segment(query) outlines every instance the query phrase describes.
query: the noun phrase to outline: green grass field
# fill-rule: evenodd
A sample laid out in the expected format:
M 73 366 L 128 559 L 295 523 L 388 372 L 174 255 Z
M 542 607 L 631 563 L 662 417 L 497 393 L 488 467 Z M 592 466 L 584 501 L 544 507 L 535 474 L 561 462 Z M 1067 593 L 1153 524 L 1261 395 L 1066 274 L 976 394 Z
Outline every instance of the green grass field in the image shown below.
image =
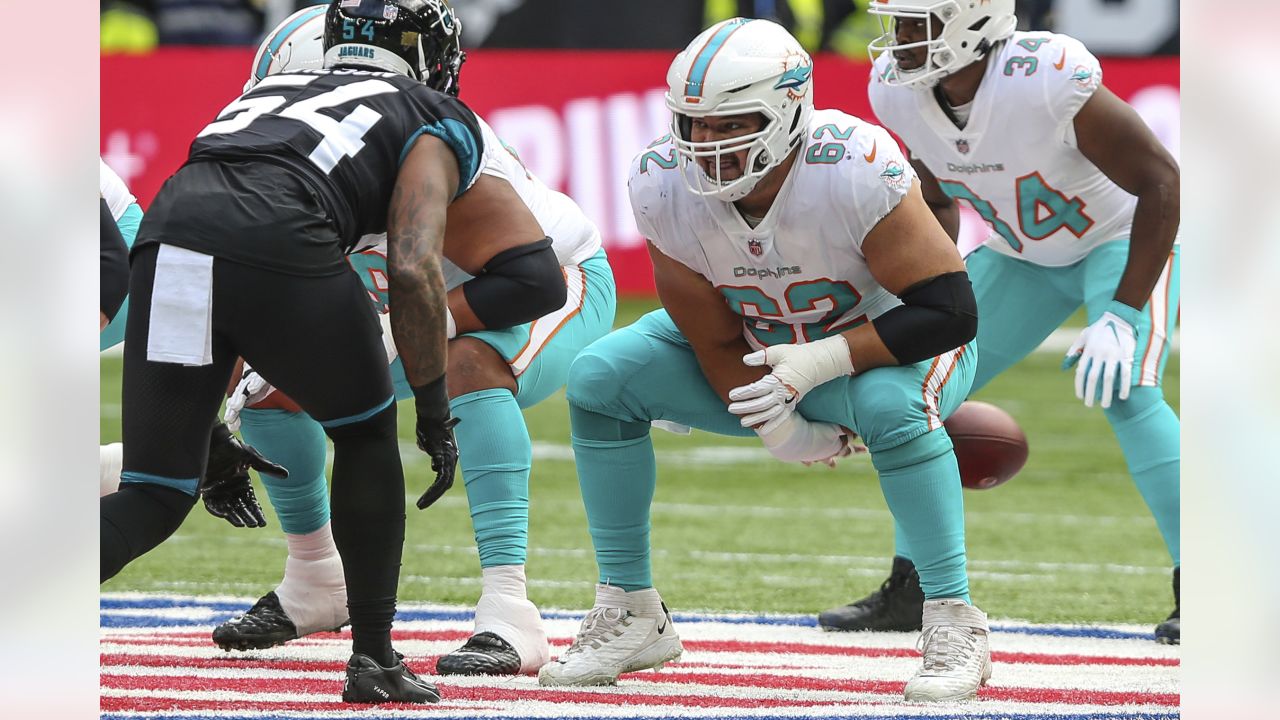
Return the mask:
M 1049 622 L 1159 622 L 1171 608 L 1168 557 L 1153 522 L 1125 470 L 1122 456 L 1100 411 L 1087 409 L 1073 397 L 1071 374 L 1059 371 L 1060 355 L 1039 352 L 996 380 L 975 397 L 1003 406 L 1024 425 L 1032 449 L 1028 465 L 1014 481 L 989 492 L 966 492 L 972 596 L 993 617 Z M 847 460 L 838 470 L 785 465 L 762 456 L 757 441 L 697 433 L 685 438 L 655 430 L 660 473 L 653 518 L 654 581 L 673 610 L 813 612 L 856 598 L 875 588 L 887 573 L 892 544 L 891 520 L 868 459 Z M 596 573 L 573 463 L 567 458 L 569 433 L 566 404 L 560 394 L 525 413 L 535 444 L 528 571 L 531 599 L 542 607 L 585 608 L 591 604 Z M 234 529 L 198 507 L 175 536 L 102 587 L 104 591 L 143 591 L 256 596 L 275 586 L 283 567 L 284 543 L 273 514 L 266 530 Z M 426 513 L 410 505 L 401 587 L 402 599 L 471 604 L 479 595 L 479 569 L 462 482 Z M 101 359 L 102 441 L 119 440 L 120 358 Z M 416 450 L 406 453 L 407 490 L 413 499 L 430 483 L 429 463 Z M 1176 354 L 1170 361 L 1165 380 L 1166 396 L 1178 410 L 1179 364 Z M 621 302 L 617 324 L 626 324 L 653 307 L 650 302 Z M 401 406 L 400 425 L 404 448 L 411 448 L 412 410 Z

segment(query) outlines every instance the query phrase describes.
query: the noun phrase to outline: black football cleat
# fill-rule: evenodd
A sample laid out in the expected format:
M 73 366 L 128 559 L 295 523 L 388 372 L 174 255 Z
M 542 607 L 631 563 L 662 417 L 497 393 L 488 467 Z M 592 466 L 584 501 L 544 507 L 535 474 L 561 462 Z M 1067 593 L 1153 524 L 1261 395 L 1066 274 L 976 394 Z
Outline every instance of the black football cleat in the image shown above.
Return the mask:
M 212 633 L 213 642 L 225 651 L 236 650 L 264 649 L 283 644 L 299 637 L 296 626 L 284 611 L 275 592 L 272 591 L 260 598 L 248 611 L 217 626 Z
M 471 637 L 464 646 L 438 659 L 436 669 L 438 675 L 518 675 L 521 665 L 521 659 L 512 645 L 492 632 L 481 632 Z
M 371 657 L 357 653 L 351 656 L 347 665 L 342 700 L 346 703 L 377 704 L 388 703 L 439 703 L 441 695 L 435 686 L 419 678 L 404 664 L 402 654 L 396 653 L 396 664 L 389 668 L 382 667 Z
M 819 615 L 818 622 L 822 629 L 832 631 L 919 631 L 922 627 L 923 606 L 925 598 L 916 569 L 910 560 L 894 556 L 890 577 L 884 581 L 879 589 L 862 599 L 850 604 L 827 610 Z
M 1175 608 L 1166 620 L 1157 626 L 1154 633 L 1156 642 L 1161 644 L 1180 645 L 1180 567 L 1175 567 L 1173 573 L 1173 589 L 1175 600 Z

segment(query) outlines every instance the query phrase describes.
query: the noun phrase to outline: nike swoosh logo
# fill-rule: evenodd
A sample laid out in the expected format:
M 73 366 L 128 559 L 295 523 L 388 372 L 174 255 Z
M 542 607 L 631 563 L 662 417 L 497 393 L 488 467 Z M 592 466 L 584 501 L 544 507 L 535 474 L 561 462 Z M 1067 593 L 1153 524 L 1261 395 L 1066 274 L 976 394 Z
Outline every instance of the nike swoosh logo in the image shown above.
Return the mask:
M 1061 58 L 1058 62 L 1054 64 L 1054 68 L 1058 70 L 1062 70 L 1064 66 L 1066 57 L 1066 51 L 1067 50 L 1063 49 Z
M 1107 327 L 1112 331 L 1113 335 L 1118 343 L 1119 343 L 1118 331 L 1116 326 L 1114 322 L 1107 322 Z
M 667 624 L 665 617 L 662 625 L 658 627 L 657 631 L 660 635 L 664 633 L 667 626 Z
M 784 405 L 790 405 L 794 403 L 797 396 L 793 395 L 784 400 Z
M 876 141 L 873 141 L 873 147 L 870 153 L 863 156 L 867 163 L 873 163 L 876 157 L 877 151 L 877 146 Z

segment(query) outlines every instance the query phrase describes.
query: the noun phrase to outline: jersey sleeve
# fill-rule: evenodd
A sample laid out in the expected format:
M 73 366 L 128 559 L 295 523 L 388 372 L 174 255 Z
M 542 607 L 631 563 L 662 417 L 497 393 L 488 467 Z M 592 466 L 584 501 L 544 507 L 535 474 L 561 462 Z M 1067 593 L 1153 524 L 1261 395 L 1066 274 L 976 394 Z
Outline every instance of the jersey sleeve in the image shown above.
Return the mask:
M 1067 142 L 1074 145 L 1073 119 L 1083 106 L 1102 84 L 1103 73 L 1099 61 L 1079 40 L 1063 35 L 1055 35 L 1042 54 L 1050 56 L 1050 63 L 1044 74 L 1045 98 L 1050 114 L 1058 124 Z
M 136 204 L 136 199 L 130 192 L 125 184 L 117 174 L 100 158 L 100 196 L 106 201 L 114 219 L 118 222 L 132 204 Z
M 662 230 L 662 219 L 671 209 L 661 201 L 664 183 L 660 173 L 679 172 L 678 165 L 671 167 L 658 164 L 655 159 L 674 158 L 674 149 L 669 143 L 650 145 L 632 159 L 628 181 L 628 194 L 635 222 L 640 234 L 669 256 L 676 257 L 668 246 L 670 238 Z
M 455 198 L 462 195 L 474 185 L 484 167 L 486 145 L 477 116 L 457 98 L 439 93 L 422 86 L 422 91 L 429 94 L 424 100 L 428 110 L 425 121 L 408 138 L 401 153 L 401 163 L 415 141 L 423 134 L 429 134 L 442 140 L 453 152 L 458 162 L 460 183 Z
M 916 177 L 915 172 L 893 137 L 883 128 L 866 122 L 854 135 L 853 156 L 848 160 L 849 176 L 845 189 L 851 191 L 851 196 L 841 204 L 851 213 L 850 221 L 856 246 L 860 249 L 867 234 L 900 203 L 909 191 Z

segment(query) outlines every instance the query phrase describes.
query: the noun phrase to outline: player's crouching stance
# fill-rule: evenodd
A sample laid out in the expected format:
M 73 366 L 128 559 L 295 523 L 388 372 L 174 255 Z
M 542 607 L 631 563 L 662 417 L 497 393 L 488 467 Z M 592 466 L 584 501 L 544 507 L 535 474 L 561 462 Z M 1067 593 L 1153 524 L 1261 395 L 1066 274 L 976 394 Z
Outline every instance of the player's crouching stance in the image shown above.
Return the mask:
M 445 386 L 446 301 L 440 266 L 446 207 L 477 182 L 485 143 L 477 119 L 462 103 L 432 86 L 447 72 L 425 35 L 442 18 L 436 0 L 343 2 L 328 6 L 326 71 L 286 74 L 263 81 L 226 107 L 193 141 L 188 161 L 162 188 L 144 220 L 133 255 L 124 370 L 124 467 L 121 490 L 102 499 L 104 579 L 172 533 L 194 503 L 192 494 L 204 466 L 208 435 L 237 355 L 253 365 L 320 423 L 334 443 L 333 536 L 343 557 L 353 642 L 342 699 L 348 702 L 436 702 L 440 693 L 409 670 L 390 644 L 404 533 L 404 482 L 396 431 L 396 411 L 378 324 L 367 293 L 344 259 L 368 234 L 387 233 L 389 286 L 399 308 L 391 328 L 416 400 L 418 446 L 431 456 L 438 489 L 450 485 L 458 458 Z M 521 232 L 524 244 L 542 244 L 542 232 L 533 221 Z
M 532 445 L 521 413 L 563 387 L 570 363 L 580 350 L 612 329 L 615 305 L 614 281 L 596 227 L 569 198 L 550 189 L 525 169 L 518 157 L 478 118 L 486 148 L 477 185 L 448 208 L 444 245 L 451 317 L 447 378 L 452 414 L 461 421 L 455 430 L 481 567 L 482 591 L 476 607 L 474 633 L 464 646 L 438 659 L 437 674 L 508 674 L 536 671 L 549 660 L 550 650 L 540 613 L 527 596 L 525 578 Z M 330 530 L 323 429 L 304 413 L 289 410 L 256 373 L 249 372 L 228 403 L 228 422 L 239 422 L 246 438 L 294 469 L 289 480 L 263 479 L 286 536 L 289 552 L 282 581 L 247 612 L 216 627 L 212 640 L 225 649 L 265 648 L 342 625 L 348 619 L 342 566 Z M 255 62 L 249 87 L 270 75 L 320 63 L 323 8 L 302 10 L 266 38 Z M 387 296 L 385 247 L 350 256 L 351 264 L 383 312 L 397 312 Z M 551 247 L 529 254 L 509 230 L 513 218 L 531 216 L 550 238 Z M 431 43 L 445 50 L 446 64 L 460 69 L 463 65 L 456 20 L 432 26 Z M 412 395 L 392 346 L 388 343 L 397 400 Z M 543 313 L 535 321 L 525 322 L 530 312 Z
M 966 397 L 974 367 L 975 302 L 959 254 L 924 202 L 910 168 L 887 132 L 837 110 L 813 111 L 812 61 L 793 37 L 775 23 L 738 18 L 717 24 L 697 37 L 673 62 L 667 78 L 673 131 L 635 159 L 629 186 L 633 212 L 650 248 L 658 291 L 665 307 L 591 345 L 573 362 L 568 385 L 574 453 L 599 571 L 596 601 L 572 646 L 538 675 L 543 685 L 609 684 L 625 673 L 679 659 L 682 647 L 671 617 L 652 584 L 649 550 L 649 511 L 657 478 L 650 423 L 660 419 L 728 435 L 758 434 L 775 457 L 790 462 L 827 461 L 848 452 L 849 433 L 860 434 L 869 449 L 889 507 L 908 533 L 928 600 L 923 611 L 923 665 L 906 686 L 907 700 L 940 701 L 972 698 L 991 673 L 986 615 L 969 603 L 961 490 L 956 460 L 941 421 Z
M 1180 435 L 1178 418 L 1163 397 L 1160 385 L 1178 315 L 1180 255 L 1176 242 L 1179 218 L 1179 168 L 1135 111 L 1103 86 L 1101 64 L 1080 42 L 1068 36 L 1044 32 L 1015 32 L 1014 0 L 882 0 L 869 8 L 883 19 L 885 34 L 870 45 L 876 58 L 867 93 L 878 118 L 908 144 L 926 201 L 953 238 L 959 233 L 958 201 L 970 204 L 992 228 L 986 243 L 966 258 L 981 317 L 975 391 L 1026 356 L 1083 304 L 1090 322 L 1068 352 L 1066 366 L 1076 364 L 1075 391 L 1088 407 L 1098 402 L 1123 451 L 1131 476 L 1155 519 L 1173 561 L 1174 611 L 1154 631 L 1159 643 L 1179 643 Z M 913 579 L 909 543 L 898 542 L 891 576 L 878 592 L 852 604 L 823 612 L 818 622 L 831 630 L 911 629 L 922 600 Z

